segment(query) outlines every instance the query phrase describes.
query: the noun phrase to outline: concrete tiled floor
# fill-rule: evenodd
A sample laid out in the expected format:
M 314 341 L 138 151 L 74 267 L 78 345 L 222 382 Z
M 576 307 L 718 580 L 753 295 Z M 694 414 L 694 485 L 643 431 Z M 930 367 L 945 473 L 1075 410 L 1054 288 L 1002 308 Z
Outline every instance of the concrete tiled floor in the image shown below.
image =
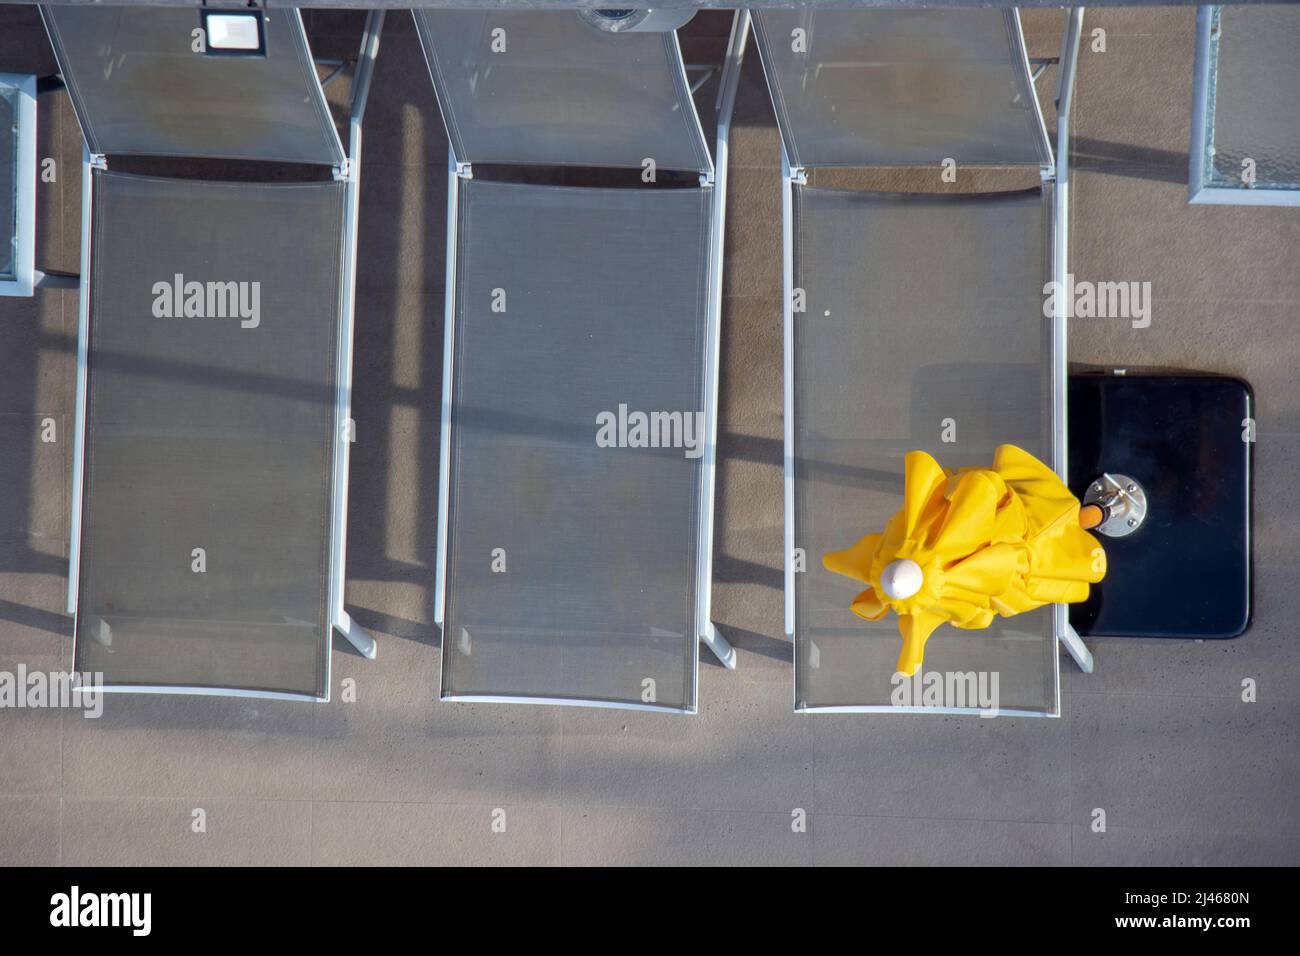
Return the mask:
M 1071 355 L 1079 364 L 1182 367 L 1243 375 L 1258 396 L 1256 627 L 1234 643 L 1096 640 L 1097 673 L 1086 677 L 1064 662 L 1062 720 L 796 717 L 790 711 L 790 649 L 781 632 L 781 370 L 778 142 L 756 57 L 749 57 L 737 106 L 729 191 L 714 616 L 740 649 L 739 671 L 703 662 L 699 717 L 436 703 L 439 634 L 431 622 L 442 337 L 446 138 L 408 18 L 390 14 L 368 115 L 361 229 L 348 599 L 357 620 L 380 635 L 376 662 L 336 648 L 330 705 L 194 698 L 114 698 L 99 721 L 52 711 L 0 711 L 0 863 L 353 863 L 1087 864 L 1300 863 L 1300 660 L 1290 622 L 1300 618 L 1300 505 L 1295 478 L 1300 462 L 1299 216 L 1292 210 L 1186 206 L 1185 196 L 1193 9 L 1089 10 L 1084 30 L 1106 29 L 1107 51 L 1081 56 L 1076 107 L 1072 265 L 1078 278 L 1152 280 L 1156 299 L 1150 329 L 1111 319 L 1074 322 Z M 66 667 L 71 628 L 63 613 L 76 295 L 46 292 L 30 300 L 0 300 L 5 336 L 0 369 L 0 670 Z M 40 185 L 39 259 L 46 267 L 77 270 L 79 136 L 66 96 L 41 98 L 42 155 L 59 159 L 59 181 Z M 0 69 L 49 73 L 54 63 L 30 8 L 0 8 Z M 356 33 L 351 15 L 310 15 L 318 55 L 338 55 Z M 1036 10 L 1024 16 L 1031 55 L 1055 54 L 1061 18 Z M 688 55 L 717 51 L 728 20 L 712 13 L 692 24 Z M 1241 703 L 1241 680 L 1258 681 L 1260 702 Z M 60 441 L 40 443 L 39 425 L 54 418 Z M 1106 811 L 1107 833 L 1090 828 L 1095 809 Z M 197 808 L 206 811 L 206 833 L 191 828 Z M 797 810 L 807 812 L 807 833 L 791 827 Z M 355 681 L 356 702 L 342 700 L 347 680 Z

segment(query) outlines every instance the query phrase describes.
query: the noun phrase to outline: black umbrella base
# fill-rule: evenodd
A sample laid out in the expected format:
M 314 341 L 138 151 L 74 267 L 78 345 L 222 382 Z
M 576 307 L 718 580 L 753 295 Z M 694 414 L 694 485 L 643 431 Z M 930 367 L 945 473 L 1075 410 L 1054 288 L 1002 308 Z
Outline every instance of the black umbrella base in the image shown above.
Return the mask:
M 1107 553 L 1107 575 L 1084 602 L 1070 606 L 1070 621 L 1080 635 L 1207 639 L 1231 639 L 1245 632 L 1251 620 L 1251 466 L 1254 434 L 1253 397 L 1248 383 L 1222 376 L 1081 374 L 1069 379 L 1069 486 L 1078 498 L 1110 492 L 1118 486 L 1103 476 L 1125 476 L 1117 485 L 1145 495 L 1145 514 L 1130 528 L 1122 515 L 1107 527 L 1122 536 L 1109 537 L 1094 531 Z

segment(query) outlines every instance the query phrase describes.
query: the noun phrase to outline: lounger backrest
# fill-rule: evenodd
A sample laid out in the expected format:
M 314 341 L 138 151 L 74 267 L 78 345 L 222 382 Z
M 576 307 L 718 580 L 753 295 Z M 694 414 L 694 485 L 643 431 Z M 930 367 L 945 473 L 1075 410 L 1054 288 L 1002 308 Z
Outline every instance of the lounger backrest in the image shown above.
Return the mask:
M 1050 162 L 1049 143 L 1030 77 L 1017 12 L 994 10 L 772 10 L 754 11 L 756 34 L 789 163 L 801 167 L 937 165 L 950 158 L 960 165 L 1038 165 Z
M 637 168 L 650 158 L 659 169 L 709 171 L 713 166 L 692 97 L 675 33 L 604 33 L 586 23 L 574 12 L 416 10 L 414 16 L 456 158 L 469 163 Z
M 89 148 L 94 153 L 178 157 L 199 157 L 340 165 L 345 153 L 327 107 L 297 9 L 276 8 L 265 11 L 266 56 L 215 56 L 196 50 L 200 18 L 192 8 L 76 6 L 43 7 L 46 25 Z

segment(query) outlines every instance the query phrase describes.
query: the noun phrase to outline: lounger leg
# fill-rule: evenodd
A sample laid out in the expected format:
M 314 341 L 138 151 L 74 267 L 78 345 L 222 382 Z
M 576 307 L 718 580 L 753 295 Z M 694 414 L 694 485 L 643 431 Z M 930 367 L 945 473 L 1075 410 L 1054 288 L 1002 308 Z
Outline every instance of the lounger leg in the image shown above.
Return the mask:
M 737 664 L 737 658 L 735 650 L 726 639 L 722 637 L 712 622 L 709 622 L 705 633 L 701 638 L 709 649 L 726 668 L 734 670 Z
M 373 637 L 354 622 L 346 612 L 340 612 L 340 618 L 335 623 L 335 629 L 353 645 L 356 650 L 368 659 L 375 659 L 377 652 L 377 645 Z
M 89 632 L 93 639 L 104 647 L 112 648 L 112 633 L 111 628 L 107 621 L 102 618 L 97 618 L 92 620 Z
M 1093 673 L 1094 663 L 1092 655 L 1075 629 L 1067 621 L 1060 633 L 1060 639 L 1067 651 L 1079 667 L 1082 672 L 1088 674 Z

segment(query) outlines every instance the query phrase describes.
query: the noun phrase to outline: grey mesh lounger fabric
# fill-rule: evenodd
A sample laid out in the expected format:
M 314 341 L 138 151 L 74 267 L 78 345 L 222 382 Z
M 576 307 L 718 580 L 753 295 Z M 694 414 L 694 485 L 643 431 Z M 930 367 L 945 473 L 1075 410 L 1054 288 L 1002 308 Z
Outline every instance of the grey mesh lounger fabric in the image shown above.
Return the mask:
M 84 187 L 77 442 L 69 610 L 75 613 L 75 670 L 101 674 L 107 689 L 328 699 L 331 634 L 336 629 L 371 657 L 374 645 L 341 608 L 350 370 L 359 128 L 383 14 L 370 14 L 354 83 L 350 166 L 324 102 L 297 11 L 267 11 L 267 58 L 206 57 L 188 47 L 196 13 L 188 9 L 58 7 L 42 10 L 88 144 Z M 333 181 L 228 182 L 149 176 L 109 170 L 117 154 L 307 162 L 333 168 Z
M 653 702 L 665 708 L 688 709 L 695 700 L 697 519 L 701 461 L 681 447 L 600 447 L 596 439 L 601 413 L 672 412 L 696 441 L 705 399 L 702 360 L 707 317 L 707 247 L 711 191 L 565 188 L 469 180 L 461 190 L 448 553 L 444 638 L 443 694 L 450 697 L 493 696 L 641 702 L 644 681 L 653 681 Z M 492 313 L 493 289 L 503 287 L 509 296 L 505 313 Z
M 675 33 L 600 34 L 573 13 L 550 11 L 416 11 L 415 15 L 453 150 L 460 160 L 485 164 L 572 165 L 637 168 L 648 155 L 664 169 L 709 169 L 712 162 L 690 94 Z
M 1051 162 L 1029 76 L 1015 61 L 1025 57 L 1014 10 L 764 10 L 754 21 L 789 162 L 806 168 L 835 166 L 936 165 L 945 157 L 955 157 L 963 165 L 1009 165 Z M 807 52 L 797 53 L 794 45 L 801 43 Z
M 46 23 L 91 153 L 241 159 L 334 165 L 343 161 L 343 149 L 315 74 L 298 10 L 278 6 L 265 11 L 266 57 L 207 56 L 193 52 L 193 34 L 200 22 L 195 8 L 139 8 L 97 6 L 44 6 Z
M 794 191 L 795 287 L 805 289 L 807 311 L 794 321 L 794 541 L 807 552 L 807 572 L 795 575 L 796 708 L 888 704 L 899 641 L 896 620 L 862 621 L 847 610 L 857 586 L 820 566 L 822 554 L 852 545 L 857 536 L 881 529 L 900 506 L 904 456 L 915 448 L 931 453 L 947 468 L 990 464 L 994 447 L 1009 441 L 1046 460 L 1050 457 L 1047 373 L 1051 326 L 1042 314 L 1042 285 L 1050 276 L 1050 211 L 1039 191 L 959 196 L 885 194 L 800 186 Z M 927 643 L 925 668 L 942 672 L 998 672 L 1001 706 L 1014 710 L 1046 710 L 1055 703 L 1055 652 L 1048 609 L 1039 609 L 973 633 L 942 626 Z M 943 421 L 955 420 L 955 442 L 942 441 Z
M 330 487 L 344 189 L 343 183 L 237 184 L 155 179 L 97 170 L 94 187 L 95 250 L 92 259 L 87 430 L 76 670 L 102 672 L 116 685 L 184 684 L 324 696 L 330 622 L 328 596 Z M 201 307 L 182 287 L 201 282 Z M 204 571 L 195 572 L 195 548 L 202 548 Z M 205 315 L 186 315 L 190 302 Z
M 758 42 L 781 128 L 785 156 L 786 300 L 786 626 L 795 643 L 795 711 L 902 712 L 914 706 L 895 697 L 894 671 L 900 642 L 894 618 L 865 623 L 848 609 L 860 586 L 823 568 L 821 557 L 881 528 L 900 506 L 905 453 L 922 448 L 948 468 L 990 464 L 995 446 L 1013 442 L 1045 460 L 1052 458 L 1054 344 L 1052 319 L 1043 315 L 1043 286 L 1053 275 L 1052 186 L 989 194 L 887 194 L 807 185 L 807 171 L 818 167 L 908 165 L 938 168 L 950 156 L 962 165 L 1050 167 L 1052 157 L 1026 66 L 1017 17 L 999 11 L 765 10 L 754 14 Z M 943 627 L 927 643 L 925 671 L 998 675 L 1002 712 L 1049 715 L 1057 711 L 1057 653 L 1050 607 L 971 633 Z M 946 420 L 955 420 L 955 441 L 943 440 Z M 802 311 L 795 313 L 793 291 L 803 294 Z M 977 712 L 974 700 L 955 711 Z
M 720 224 L 713 167 L 689 93 L 675 34 L 600 34 L 571 13 L 420 11 L 414 13 L 452 143 L 438 618 L 443 630 L 441 696 L 445 699 L 579 704 L 690 712 L 696 709 L 699 641 L 707 626 L 713 447 L 707 424 L 714 418 Z M 471 165 L 640 167 L 651 156 L 663 171 L 692 171 L 702 183 L 675 188 L 642 188 L 636 172 L 624 173 L 627 188 L 572 187 L 479 179 Z M 489 45 L 499 30 L 514 53 L 495 55 Z M 646 415 L 641 442 L 635 423 Z

